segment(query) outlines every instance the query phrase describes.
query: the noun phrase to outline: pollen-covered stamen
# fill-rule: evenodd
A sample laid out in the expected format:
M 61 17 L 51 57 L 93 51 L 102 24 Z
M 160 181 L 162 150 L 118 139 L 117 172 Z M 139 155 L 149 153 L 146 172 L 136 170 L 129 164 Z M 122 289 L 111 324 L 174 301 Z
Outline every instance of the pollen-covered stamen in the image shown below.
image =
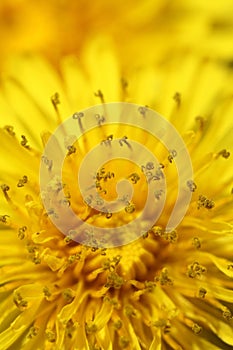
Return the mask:
M 187 273 L 188 277 L 193 278 L 200 277 L 208 270 L 198 262 L 196 261 L 194 262 L 188 266 Z
M 155 277 L 155 282 L 159 282 L 162 286 L 164 285 L 169 286 L 173 285 L 173 280 L 169 277 L 167 268 L 165 266 L 160 273 L 159 276 Z
M 199 195 L 197 206 L 197 209 L 201 209 L 199 208 L 203 207 L 207 209 L 212 209 L 215 205 L 214 201 L 209 199 L 205 196 L 203 195 Z

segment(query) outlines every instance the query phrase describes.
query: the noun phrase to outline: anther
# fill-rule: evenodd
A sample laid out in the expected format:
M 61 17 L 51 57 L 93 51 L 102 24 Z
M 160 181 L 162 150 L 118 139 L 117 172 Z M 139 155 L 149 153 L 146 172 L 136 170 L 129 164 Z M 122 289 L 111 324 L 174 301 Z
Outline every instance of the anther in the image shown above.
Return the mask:
M 105 117 L 103 115 L 97 114 L 96 113 L 95 117 L 99 126 L 105 122 Z

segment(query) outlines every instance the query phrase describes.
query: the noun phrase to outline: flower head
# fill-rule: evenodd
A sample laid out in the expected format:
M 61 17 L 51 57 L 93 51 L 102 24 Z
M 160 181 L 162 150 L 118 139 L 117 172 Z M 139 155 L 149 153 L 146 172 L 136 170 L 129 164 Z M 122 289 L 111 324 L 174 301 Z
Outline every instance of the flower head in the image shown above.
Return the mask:
M 233 268 L 232 255 L 232 178 L 231 174 L 232 128 L 230 124 L 232 107 L 232 96 L 231 85 L 225 85 L 225 77 L 232 80 L 231 71 L 223 64 L 201 59 L 196 61 L 188 55 L 182 67 L 183 73 L 174 69 L 181 66 L 175 59 L 167 66 L 171 69 L 164 72 L 154 67 L 143 69 L 134 77 L 122 80 L 119 66 L 110 48 L 99 41 L 87 47 L 84 67 L 72 58 L 67 58 L 61 65 L 62 79 L 42 60 L 28 57 L 8 65 L 8 79 L 4 79 L 1 90 L 1 113 L 4 124 L 0 131 L 2 144 L 1 155 L 1 211 L 0 215 L 1 271 L 0 299 L 1 303 L 1 326 L 0 341 L 3 349 L 149 349 L 181 349 L 220 348 L 229 349 L 233 346 L 232 327 Z M 105 248 L 92 242 L 91 232 L 86 232 L 87 244 L 80 244 L 73 240 L 72 233 L 64 236 L 52 222 L 56 212 L 53 207 L 45 211 L 38 181 L 40 161 L 44 161 L 48 169 L 52 166 L 51 159 L 42 158 L 43 150 L 56 126 L 73 113 L 97 102 L 106 102 L 114 100 L 135 102 L 158 109 L 169 118 L 181 133 L 192 158 L 194 179 L 187 182 L 187 191 L 191 192 L 192 198 L 187 214 L 175 230 L 169 232 L 165 229 L 177 196 L 175 160 L 177 155 L 175 149 L 168 150 L 156 140 L 139 128 L 122 127 L 110 125 L 103 130 L 103 140 L 111 142 L 113 137 L 121 137 L 122 143 L 132 137 L 142 143 L 158 156 L 161 163 L 160 171 L 166 176 L 168 196 L 161 216 L 140 238 L 129 244 L 113 248 Z M 80 160 L 94 145 L 100 131 L 95 129 L 75 143 L 66 138 L 67 153 L 64 165 L 64 184 L 55 178 L 50 184 L 52 191 L 59 192 L 62 188 L 65 195 L 63 204 L 69 206 L 85 221 L 91 224 L 107 227 L 128 222 L 140 211 L 144 204 L 144 188 L 147 184 L 142 170 L 132 165 L 122 166 L 122 160 L 99 169 L 94 169 L 97 182 L 110 192 L 108 200 L 114 199 L 115 193 L 111 191 L 122 169 L 130 169 L 129 178 L 135 188 L 134 203 L 126 203 L 127 210 L 109 216 L 90 207 L 77 191 L 74 178 Z M 168 74 L 171 83 L 164 82 Z M 217 84 L 209 84 L 208 77 Z M 159 201 L 161 193 L 157 192 L 156 197 Z M 152 165 L 145 164 L 149 172 Z

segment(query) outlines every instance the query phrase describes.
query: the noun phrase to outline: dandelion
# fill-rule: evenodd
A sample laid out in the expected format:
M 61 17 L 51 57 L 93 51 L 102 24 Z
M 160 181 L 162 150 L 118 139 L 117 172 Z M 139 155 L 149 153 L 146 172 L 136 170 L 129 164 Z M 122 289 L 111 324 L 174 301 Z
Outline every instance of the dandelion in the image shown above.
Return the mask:
M 232 109 L 232 91 L 221 77 L 232 79 L 230 69 L 223 65 L 200 60 L 196 63 L 188 56 L 181 71 L 174 70 L 172 74 L 177 79 L 167 87 L 162 78 L 151 69 L 153 84 L 145 85 L 146 79 L 141 71 L 137 77 L 138 83 L 128 77 L 129 88 L 121 84 L 120 70 L 110 48 L 106 47 L 98 62 L 99 70 L 93 70 L 91 62 L 93 55 L 86 54 L 86 75 L 74 58 L 66 58 L 61 65 L 62 79 L 41 59 L 20 58 L 7 66 L 9 78 L 2 82 L 1 93 L 1 119 L 7 122 L 0 130 L 1 148 L 1 184 L 0 241 L 1 245 L 0 268 L 1 281 L 0 290 L 0 341 L 2 349 L 133 349 L 229 349 L 233 346 L 232 325 L 233 276 L 232 245 L 233 224 L 232 215 L 232 182 L 231 167 L 232 145 L 232 128 L 230 124 Z M 38 176 L 43 149 L 55 127 L 75 111 L 101 101 L 107 102 L 112 100 L 137 102 L 161 110 L 176 126 L 184 138 L 192 159 L 194 171 L 194 181 L 186 184 L 193 196 L 187 214 L 175 230 L 166 233 L 165 227 L 176 200 L 177 190 L 174 181 L 176 152 L 166 149 L 158 142 L 157 148 L 161 163 L 157 177 L 163 172 L 168 180 L 168 197 L 161 217 L 138 240 L 122 246 L 107 249 L 95 244 L 91 232 L 86 232 L 87 244 L 80 244 L 73 240 L 76 231 L 70 231 L 66 237 L 51 222 L 57 211 L 53 207 L 47 212 L 43 205 L 39 187 Z M 65 162 L 64 183 L 55 178 L 50 187 L 58 193 L 62 189 L 65 194 L 65 205 L 70 205 L 83 220 L 93 224 L 108 227 L 130 221 L 144 205 L 145 172 L 153 170 L 153 164 L 144 164 L 144 172 L 136 167 L 129 168 L 128 178 L 136 190 L 132 202 L 126 198 L 122 199 L 127 209 L 118 214 L 106 215 L 89 207 L 92 197 L 84 201 L 76 187 L 73 174 L 77 170 L 78 158 L 92 148 L 96 136 L 94 131 L 74 144 L 71 139 L 66 140 L 67 153 Z M 123 166 L 116 161 L 115 167 L 110 164 L 93 174 L 98 190 L 107 190 L 100 194 L 98 200 L 107 196 L 111 199 L 116 195 L 111 190 Z M 146 141 L 142 130 L 118 129 L 112 126 L 105 130 L 100 140 L 114 141 L 115 135 L 130 144 L 130 137 L 135 137 L 149 148 L 155 144 L 149 136 Z M 53 166 L 52 160 L 45 157 L 43 161 L 50 170 Z M 217 85 L 211 84 L 205 85 L 206 77 L 211 77 Z M 179 81 L 181 90 L 178 95 L 174 86 Z M 101 124 L 103 120 L 101 115 L 96 116 L 96 121 Z M 161 88 L 157 94 L 154 87 L 160 83 Z M 196 67 L 200 68 L 200 76 L 195 75 Z M 110 146 L 102 144 L 104 152 Z M 104 78 L 105 66 L 109 75 Z M 159 202 L 161 193 L 156 193 Z M 122 149 L 128 145 L 122 142 Z

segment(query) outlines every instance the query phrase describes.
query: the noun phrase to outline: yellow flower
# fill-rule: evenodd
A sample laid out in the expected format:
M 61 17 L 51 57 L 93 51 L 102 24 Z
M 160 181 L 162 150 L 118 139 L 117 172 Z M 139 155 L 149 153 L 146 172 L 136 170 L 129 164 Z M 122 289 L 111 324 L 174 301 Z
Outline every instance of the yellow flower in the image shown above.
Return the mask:
M 211 60 L 194 58 L 187 53 L 181 57 L 172 59 L 165 69 L 155 66 L 143 68 L 132 76 L 124 76 L 110 45 L 100 40 L 88 46 L 79 63 L 73 56 L 62 60 L 59 75 L 42 59 L 29 56 L 8 62 L 2 81 L 0 101 L 1 122 L 3 126 L 0 131 L 1 146 L 0 177 L 1 184 L 0 287 L 0 349 L 84 349 L 151 349 L 229 349 L 233 346 L 232 325 L 233 276 L 232 237 L 233 232 L 231 155 L 232 151 L 232 72 L 228 66 Z M 77 143 L 67 143 L 67 155 L 64 162 L 64 184 L 53 181 L 52 190 L 64 185 L 65 202 L 86 222 L 93 225 L 110 228 L 130 222 L 143 208 L 147 183 L 143 169 L 122 159 L 107 163 L 104 170 L 94 168 L 95 177 L 109 194 L 107 201 L 116 198 L 115 184 L 124 175 L 136 174 L 141 178 L 129 176 L 134 190 L 131 207 L 107 217 L 107 213 L 93 209 L 84 202 L 76 183 L 77 171 L 86 155 L 99 141 L 126 136 L 125 141 L 133 139 L 155 154 L 167 180 L 167 197 L 162 214 L 140 238 L 126 245 L 106 249 L 91 242 L 92 236 L 87 234 L 86 245 L 72 240 L 72 232 L 65 236 L 53 224 L 56 211 L 45 211 L 39 185 L 39 169 L 41 160 L 49 167 L 51 159 L 41 159 L 44 147 L 57 126 L 69 116 L 97 103 L 114 101 L 139 103 L 142 113 L 149 107 L 160 111 L 176 126 L 184 139 L 193 163 L 194 179 L 186 184 L 192 198 L 187 214 L 175 230 L 169 232 L 165 229 L 177 197 L 176 150 L 169 150 L 145 130 L 122 123 L 103 127 L 101 134 L 98 127 L 83 134 Z M 129 240 L 133 232 L 125 232 Z

